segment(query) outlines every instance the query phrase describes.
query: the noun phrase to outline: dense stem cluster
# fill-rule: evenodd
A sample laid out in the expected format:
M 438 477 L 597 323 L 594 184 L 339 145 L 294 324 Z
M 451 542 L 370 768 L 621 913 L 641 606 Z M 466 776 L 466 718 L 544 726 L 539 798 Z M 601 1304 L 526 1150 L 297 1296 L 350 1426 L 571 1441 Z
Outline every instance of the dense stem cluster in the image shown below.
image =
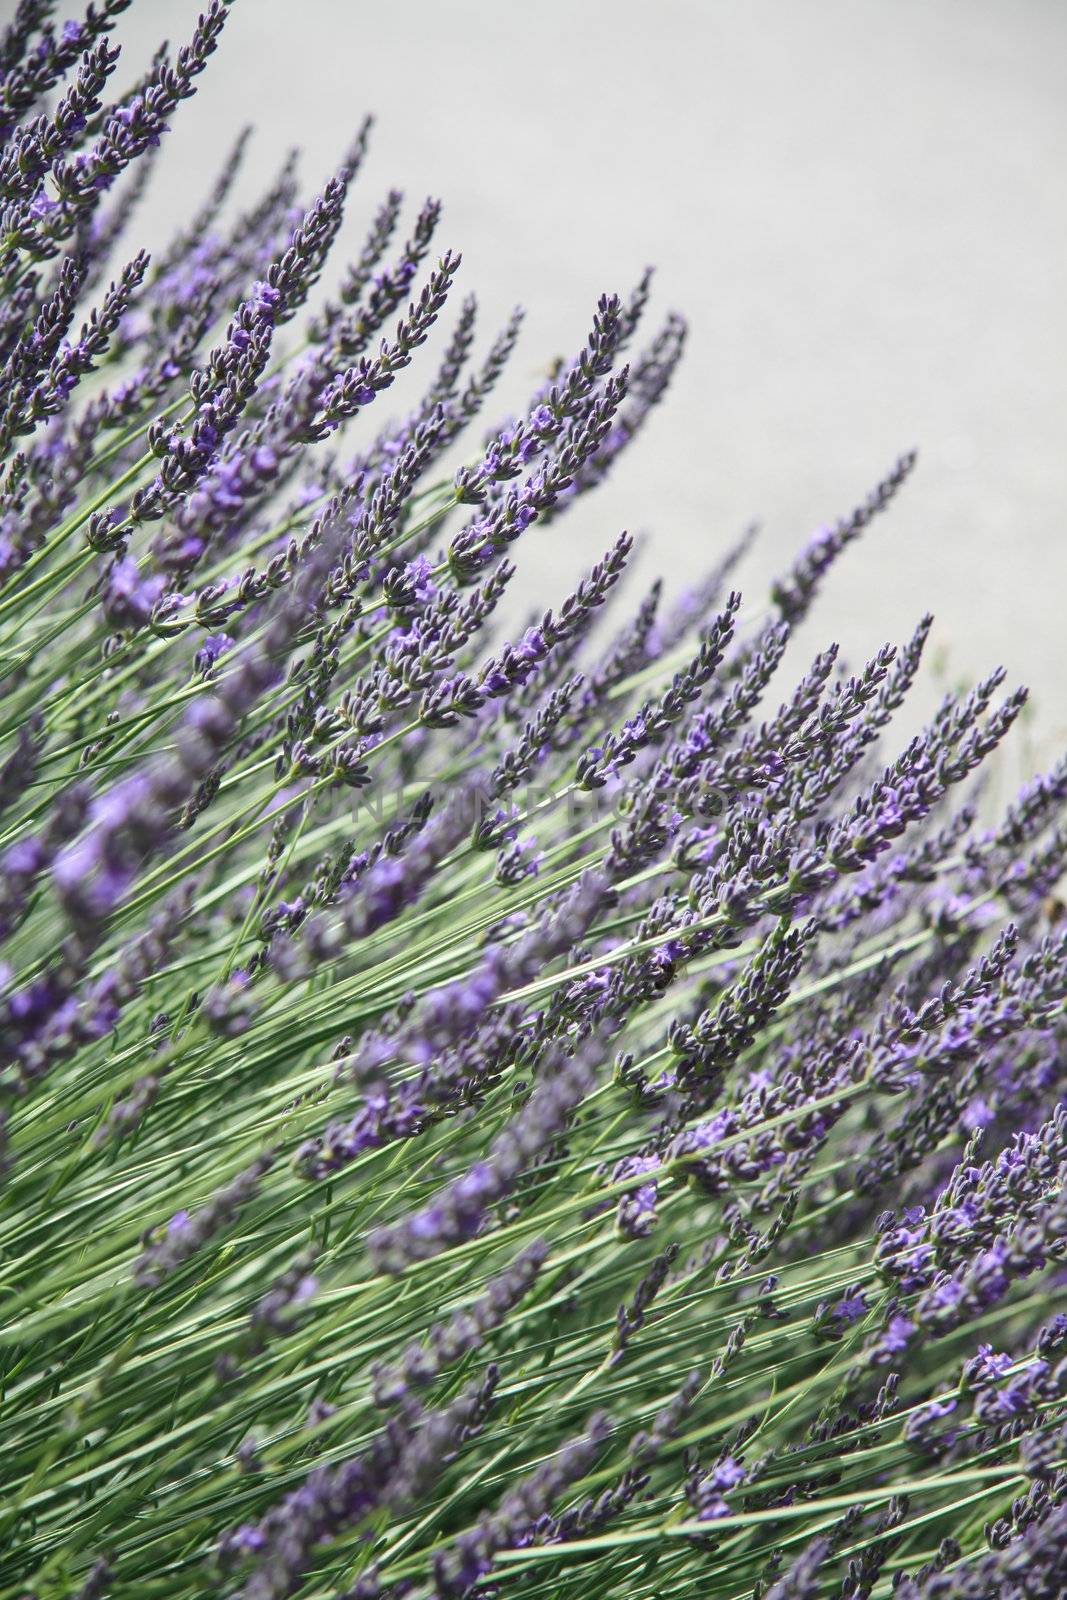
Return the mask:
M 318 195 L 304 195 L 292 161 L 251 207 L 236 204 L 243 133 L 172 246 L 154 261 L 124 245 L 158 143 L 219 42 L 227 5 L 213 0 L 185 44 L 116 95 L 112 24 L 130 0 L 95 0 L 82 19 L 57 25 L 50 0 L 19 0 L 0 49 L 0 1600 L 288 1599 L 595 1600 L 1054 1599 L 1067 1584 L 1067 1318 L 1056 1309 L 1067 1266 L 1066 943 L 1056 891 L 1067 854 L 1067 761 L 1032 781 L 1000 817 L 975 782 L 1024 705 L 997 670 L 895 745 L 890 725 L 919 671 L 932 620 L 848 670 L 834 646 L 791 668 L 788 639 L 832 565 L 887 508 L 914 464 L 904 454 L 856 511 L 817 533 L 763 603 L 727 587 L 747 540 L 685 596 L 627 592 L 632 539 L 622 532 L 562 601 L 527 595 L 513 627 L 524 543 L 591 493 L 649 423 L 683 353 L 686 325 L 674 312 L 649 332 L 652 276 L 594 306 L 587 341 L 502 422 L 484 417 L 519 334 L 520 313 L 483 341 L 474 297 L 454 303 L 459 256 L 439 249 L 440 204 L 357 200 L 366 122 Z M 315 289 L 332 250 L 353 258 L 328 296 Z M 407 411 L 382 416 L 398 378 Z

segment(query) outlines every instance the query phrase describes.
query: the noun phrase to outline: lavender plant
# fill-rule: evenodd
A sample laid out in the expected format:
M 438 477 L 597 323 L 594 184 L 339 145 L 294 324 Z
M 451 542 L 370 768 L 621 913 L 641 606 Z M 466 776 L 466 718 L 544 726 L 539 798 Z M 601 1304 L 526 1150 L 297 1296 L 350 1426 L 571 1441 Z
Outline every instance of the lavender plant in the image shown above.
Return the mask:
M 507 638 L 499 619 L 518 543 L 600 483 L 666 392 L 686 337 L 677 315 L 644 338 L 651 280 L 597 304 L 586 343 L 503 425 L 486 417 L 520 320 L 481 340 L 474 299 L 454 304 L 458 256 L 438 253 L 436 201 L 407 222 L 399 193 L 366 210 L 365 238 L 329 296 L 313 292 L 342 227 L 368 128 L 310 200 L 290 163 L 257 204 L 234 205 L 242 135 L 199 212 L 154 262 L 124 244 L 158 141 L 217 45 L 226 5 L 213 0 L 187 44 L 116 95 L 112 26 L 130 0 L 101 0 L 59 27 L 50 0 L 21 0 L 0 41 L 0 657 L 1 1373 L 0 1600 L 70 1596 L 488 1600 L 492 1596 L 761 1600 L 1061 1596 L 1067 1586 L 1067 1313 L 1057 1310 L 1067 1244 L 1064 1036 L 1067 948 L 1054 891 L 1064 866 L 1067 761 L 1030 783 L 1003 817 L 978 825 L 973 781 L 1024 703 L 995 672 L 901 745 L 888 729 L 918 670 L 931 620 L 850 674 L 831 647 L 779 688 L 788 638 L 833 562 L 889 504 L 911 469 L 906 455 L 853 514 L 818 533 L 760 606 L 726 589 L 735 554 L 681 602 L 624 594 L 632 541 L 623 533 L 568 597 Z M 383 395 L 409 366 L 407 414 L 383 418 Z M 443 321 L 436 369 L 419 351 Z

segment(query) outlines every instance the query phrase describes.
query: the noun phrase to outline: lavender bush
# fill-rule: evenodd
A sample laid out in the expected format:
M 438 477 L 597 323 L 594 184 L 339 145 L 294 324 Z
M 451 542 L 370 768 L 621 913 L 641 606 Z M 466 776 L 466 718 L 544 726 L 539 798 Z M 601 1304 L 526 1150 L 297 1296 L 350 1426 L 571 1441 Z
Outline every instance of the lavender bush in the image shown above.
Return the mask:
M 977 810 L 973 778 L 1023 706 L 996 671 L 902 745 L 887 728 L 917 673 L 931 621 L 848 674 L 832 648 L 778 688 L 787 639 L 832 563 L 889 503 L 912 465 L 905 456 L 856 512 L 816 535 L 761 606 L 726 589 L 736 551 L 684 601 L 623 593 L 631 540 L 623 533 L 570 595 L 506 639 L 497 621 L 518 540 L 596 487 L 666 391 L 686 336 L 678 316 L 645 335 L 649 281 L 597 305 L 586 344 L 502 427 L 484 416 L 520 323 L 482 340 L 473 300 L 453 299 L 458 257 L 436 254 L 437 203 L 411 217 L 387 194 L 332 295 L 314 294 L 364 153 L 365 127 L 320 195 L 305 202 L 291 165 L 255 205 L 233 201 L 242 137 L 200 211 L 154 262 L 123 243 L 158 140 L 215 48 L 226 8 L 214 0 L 190 40 L 115 99 L 111 27 L 130 0 L 96 0 L 82 20 L 56 24 L 51 0 L 21 0 L 0 44 L 0 455 L 2 1077 L 0 1599 L 61 1597 L 714 1597 L 761 1600 L 1059 1596 L 1067 1590 L 1067 1315 L 1056 1310 L 1067 1245 L 1064 1025 L 1067 949 L 1054 892 L 1066 851 L 1067 761 L 1031 783 L 999 819 Z M 443 317 L 448 332 L 409 414 L 384 421 L 382 397 Z

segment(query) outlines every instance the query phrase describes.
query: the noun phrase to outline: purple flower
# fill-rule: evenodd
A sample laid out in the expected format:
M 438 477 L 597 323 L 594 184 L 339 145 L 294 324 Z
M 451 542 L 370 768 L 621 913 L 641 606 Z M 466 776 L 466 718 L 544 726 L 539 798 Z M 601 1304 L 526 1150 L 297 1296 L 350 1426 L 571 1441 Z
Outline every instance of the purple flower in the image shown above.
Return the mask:
M 898 1312 L 892 1316 L 884 1330 L 875 1337 L 869 1348 L 869 1359 L 876 1364 L 886 1364 L 905 1352 L 912 1337 L 916 1330 L 914 1322 Z
M 963 1379 L 966 1386 L 973 1388 L 995 1383 L 1012 1365 L 1012 1358 L 1004 1353 L 995 1352 L 989 1344 L 981 1344 L 978 1348 L 977 1354 L 966 1363 L 963 1370 Z
M 622 1234 L 635 1238 L 645 1237 L 654 1230 L 657 1220 L 656 1206 L 658 1195 L 658 1186 L 654 1181 L 642 1184 L 619 1199 L 617 1211 L 617 1227 Z M 657 1156 L 630 1156 L 617 1163 L 612 1173 L 612 1182 L 619 1182 L 638 1175 L 657 1171 L 661 1163 Z
M 727 1456 L 717 1464 L 712 1473 L 711 1478 L 715 1486 L 724 1491 L 734 1487 L 743 1481 L 746 1475 L 743 1467 L 732 1457 Z
M 233 638 L 224 633 L 206 636 L 194 658 L 194 664 L 197 671 L 201 676 L 207 676 L 218 661 L 235 644 Z
M 744 1481 L 747 1475 L 744 1467 L 733 1456 L 727 1455 L 720 1459 L 710 1472 L 702 1473 L 697 1468 L 691 1472 L 686 1487 L 686 1497 L 700 1522 L 714 1521 L 731 1514 L 731 1509 L 724 1496 Z
M 857 1290 L 848 1294 L 833 1306 L 833 1313 L 839 1322 L 846 1325 L 850 1325 L 856 1322 L 866 1314 L 868 1309 L 865 1297 L 862 1291 Z
M 113 563 L 108 575 L 107 586 L 104 593 L 104 605 L 109 618 L 116 627 L 142 626 L 150 619 L 153 608 L 164 592 L 167 583 L 161 575 L 142 576 L 137 563 L 132 557 L 126 556 Z

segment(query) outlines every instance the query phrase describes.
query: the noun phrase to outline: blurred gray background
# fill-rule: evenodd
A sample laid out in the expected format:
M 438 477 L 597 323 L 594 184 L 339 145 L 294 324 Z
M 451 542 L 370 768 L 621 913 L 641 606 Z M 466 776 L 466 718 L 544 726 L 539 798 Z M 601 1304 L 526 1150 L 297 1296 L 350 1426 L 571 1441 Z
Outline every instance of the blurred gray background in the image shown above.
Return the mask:
M 920 467 L 898 503 L 838 565 L 800 643 L 807 650 L 838 636 L 850 661 L 908 633 L 923 608 L 935 611 L 938 671 L 955 683 L 1000 662 L 1034 689 L 1038 712 L 1026 736 L 1044 755 L 1067 742 L 1062 609 L 1067 578 L 1067 387 L 1064 290 L 1067 249 L 1067 4 L 1062 0 L 546 0 L 412 0 L 406 5 L 346 0 L 239 0 L 197 98 L 177 112 L 141 230 L 156 240 L 201 197 L 239 124 L 257 126 L 244 191 L 268 180 L 289 145 L 301 145 L 308 192 L 324 181 L 365 110 L 377 114 L 371 154 L 351 198 L 344 240 L 353 250 L 386 187 L 403 187 L 413 210 L 428 192 L 446 202 L 440 244 L 463 249 L 462 288 L 479 294 L 486 338 L 517 300 L 529 310 L 526 330 L 498 409 L 519 408 L 553 356 L 577 349 L 602 289 L 628 290 L 647 261 L 658 265 L 654 311 L 680 308 L 692 324 L 686 363 L 658 416 L 606 485 L 547 531 L 532 530 L 519 548 L 523 600 L 551 602 L 622 526 L 650 534 L 641 565 L 681 588 L 754 518 L 763 532 L 739 579 L 753 603 L 811 529 L 850 510 L 907 446 L 920 448 Z M 120 30 L 131 78 L 163 35 L 182 43 L 196 18 L 197 0 L 139 0 Z

